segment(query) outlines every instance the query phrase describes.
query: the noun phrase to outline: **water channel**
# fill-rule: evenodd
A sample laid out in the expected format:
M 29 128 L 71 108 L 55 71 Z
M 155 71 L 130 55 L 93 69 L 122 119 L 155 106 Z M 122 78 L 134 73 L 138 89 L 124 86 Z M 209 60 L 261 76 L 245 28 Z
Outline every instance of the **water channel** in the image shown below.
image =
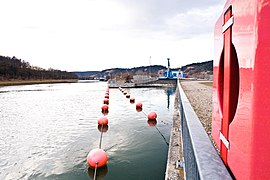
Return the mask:
M 107 84 L 103 82 L 82 81 L 78 83 L 29 85 L 0 87 L 0 179 L 93 179 L 94 170 L 87 166 L 86 157 L 89 151 L 99 147 L 100 133 L 97 127 L 97 120 L 102 116 L 101 109 Z M 156 112 L 158 116 L 156 126 L 149 126 L 147 118 L 143 112 L 137 112 L 134 104 L 130 104 L 129 100 L 117 89 L 110 89 L 110 100 L 108 117 L 109 121 L 109 127 L 107 132 L 103 133 L 102 148 L 107 152 L 109 159 L 107 166 L 97 170 L 97 179 L 119 180 L 123 179 L 127 180 L 162 180 L 165 176 L 168 146 L 172 121 L 174 98 L 175 89 L 161 88 L 132 88 L 128 90 L 132 96 L 143 103 L 143 110 L 146 114 L 152 111 Z

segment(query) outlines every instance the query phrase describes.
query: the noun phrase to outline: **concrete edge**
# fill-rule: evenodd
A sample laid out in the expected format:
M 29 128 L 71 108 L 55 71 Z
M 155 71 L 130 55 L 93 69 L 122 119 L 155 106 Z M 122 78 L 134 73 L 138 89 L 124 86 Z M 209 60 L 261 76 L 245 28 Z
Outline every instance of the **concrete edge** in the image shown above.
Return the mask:
M 165 180 L 171 180 L 180 179 L 184 179 L 184 172 L 183 168 L 176 168 L 176 163 L 178 160 L 182 160 L 182 148 L 181 137 L 180 120 L 180 116 L 179 105 L 178 101 L 179 95 L 180 94 L 176 93 L 174 106 L 173 123 L 171 130 L 170 140 L 169 145 L 168 154 L 165 177 Z

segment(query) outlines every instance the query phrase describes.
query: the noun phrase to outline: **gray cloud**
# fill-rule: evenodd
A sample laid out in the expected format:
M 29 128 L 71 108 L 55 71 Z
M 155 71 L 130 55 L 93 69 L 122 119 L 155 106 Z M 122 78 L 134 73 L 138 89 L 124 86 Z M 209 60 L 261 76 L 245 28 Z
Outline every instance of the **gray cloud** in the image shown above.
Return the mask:
M 130 29 L 139 33 L 159 33 L 157 34 L 163 33 L 175 35 L 180 38 L 187 38 L 195 34 L 207 33 L 211 32 L 218 17 L 214 16 L 221 7 L 223 7 L 224 3 L 223 1 L 209 0 L 200 1 L 196 0 L 138 0 L 131 1 L 125 0 L 118 0 L 118 2 L 129 8 L 133 9 L 136 13 L 135 12 L 136 17 L 134 17 L 131 21 Z

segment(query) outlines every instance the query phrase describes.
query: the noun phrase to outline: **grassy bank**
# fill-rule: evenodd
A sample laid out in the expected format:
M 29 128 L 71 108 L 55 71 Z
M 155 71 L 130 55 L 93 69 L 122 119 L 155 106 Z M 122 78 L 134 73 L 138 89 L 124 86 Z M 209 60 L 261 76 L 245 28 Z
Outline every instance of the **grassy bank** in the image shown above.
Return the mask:
M 60 83 L 74 83 L 78 81 L 79 80 L 73 79 L 68 79 L 66 80 L 20 80 L 4 81 L 0 81 L 0 86 L 5 86 L 20 85 L 24 85 L 39 84 L 43 84 Z

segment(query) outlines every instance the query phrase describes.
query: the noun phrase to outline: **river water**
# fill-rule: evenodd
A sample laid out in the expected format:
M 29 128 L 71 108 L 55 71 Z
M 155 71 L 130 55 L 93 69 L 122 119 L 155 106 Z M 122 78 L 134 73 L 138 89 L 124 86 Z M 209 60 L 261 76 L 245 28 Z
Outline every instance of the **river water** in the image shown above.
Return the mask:
M 97 120 L 102 116 L 101 109 L 107 85 L 103 82 L 82 81 L 78 83 L 30 85 L 18 86 L 0 87 L 0 179 L 93 179 L 94 170 L 88 167 L 86 160 L 88 152 L 99 147 L 101 133 L 97 127 Z M 158 180 L 164 179 L 165 175 L 168 147 L 167 142 L 169 142 L 173 114 L 174 94 L 175 90 L 160 88 L 133 88 L 128 90 L 132 96 L 143 103 L 143 112 L 137 112 L 134 104 L 130 104 L 129 100 L 123 95 L 119 89 L 110 89 L 110 100 L 108 117 L 109 121 L 108 131 L 103 133 L 102 143 L 101 147 L 107 152 L 109 160 L 106 166 L 97 170 L 97 179 L 122 180 Z M 146 114 L 154 110 L 158 116 L 156 126 L 149 126 Z

